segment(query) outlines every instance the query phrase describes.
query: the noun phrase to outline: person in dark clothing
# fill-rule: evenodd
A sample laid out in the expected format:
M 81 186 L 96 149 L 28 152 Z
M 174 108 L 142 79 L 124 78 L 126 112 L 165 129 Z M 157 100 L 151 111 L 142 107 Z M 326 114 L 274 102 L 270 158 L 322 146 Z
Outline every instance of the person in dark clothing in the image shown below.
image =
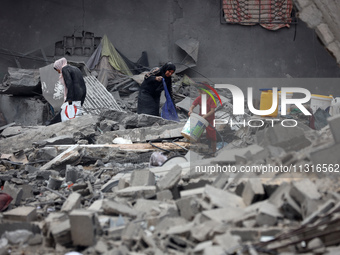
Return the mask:
M 59 78 L 59 82 L 64 86 L 64 102 L 70 105 L 74 105 L 77 109 L 77 117 L 83 113 L 82 108 L 86 95 L 86 87 L 85 82 L 83 78 L 83 75 L 79 68 L 67 64 L 66 58 L 62 58 L 55 61 L 53 66 L 56 71 L 60 74 Z M 62 121 L 60 114 L 60 112 L 47 124 L 50 125 Z
M 167 63 L 160 68 L 158 67 L 154 68 L 149 72 L 145 75 L 144 80 L 141 85 L 139 92 L 138 101 L 137 114 L 147 114 L 157 116 L 159 116 L 160 100 L 161 93 L 164 89 L 162 79 L 164 79 L 172 101 L 173 101 L 172 86 L 171 76 L 175 72 L 176 68 L 171 62 Z
M 86 86 L 83 77 L 82 73 L 79 68 L 67 64 L 66 58 L 62 58 L 55 61 L 54 65 L 54 69 L 60 74 L 59 78 L 59 82 L 64 85 L 64 100 L 70 104 L 74 101 L 80 101 L 81 106 L 83 105 L 86 95 Z

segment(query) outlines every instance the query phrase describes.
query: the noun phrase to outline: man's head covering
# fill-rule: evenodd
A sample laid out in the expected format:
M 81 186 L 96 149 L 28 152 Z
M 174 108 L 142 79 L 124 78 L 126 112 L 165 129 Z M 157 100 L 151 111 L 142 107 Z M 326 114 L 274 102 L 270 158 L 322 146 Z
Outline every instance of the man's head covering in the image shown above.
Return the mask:
M 63 67 L 67 65 L 67 61 L 66 58 L 62 57 L 64 58 L 59 59 L 54 62 L 54 66 L 52 66 L 56 69 L 61 71 Z

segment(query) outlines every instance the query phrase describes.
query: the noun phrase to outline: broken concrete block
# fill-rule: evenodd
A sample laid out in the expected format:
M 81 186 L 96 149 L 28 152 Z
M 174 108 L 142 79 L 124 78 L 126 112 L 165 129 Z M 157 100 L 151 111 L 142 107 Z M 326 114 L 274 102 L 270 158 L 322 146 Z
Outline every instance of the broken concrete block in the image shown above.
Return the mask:
M 28 222 L 34 221 L 36 219 L 37 215 L 35 207 L 27 207 L 21 206 L 23 207 L 18 207 L 9 211 L 3 213 L 4 219 L 15 221 Z
M 221 223 L 212 220 L 208 220 L 208 221 L 202 223 L 198 225 L 192 227 L 190 231 L 191 231 L 191 237 L 200 242 L 210 240 L 213 235 L 214 237 L 215 233 L 214 229 L 221 225 Z
M 282 219 L 284 217 L 283 216 L 280 212 L 276 206 L 268 202 L 264 202 L 260 207 L 258 213 L 256 217 L 256 225 L 259 226 L 273 226 L 277 224 L 278 219 Z
M 335 206 L 335 202 L 334 200 L 330 200 L 328 201 L 322 205 L 315 211 L 307 217 L 305 218 L 301 224 L 301 225 L 305 225 L 310 223 L 314 223 L 318 218 L 327 212 Z
M 71 230 L 71 234 L 73 245 L 87 246 L 91 246 L 95 244 L 96 236 L 98 229 L 96 215 L 94 212 L 86 210 L 79 209 L 75 209 L 77 210 L 74 210 L 69 214 Z
M 212 186 L 218 189 L 223 189 L 228 181 L 229 178 L 229 174 L 225 173 L 219 173 L 219 174 L 216 178 L 214 182 L 213 181 Z
M 130 186 L 130 183 L 124 178 L 120 178 L 120 179 L 118 183 L 118 190 L 126 188 Z
M 54 147 L 45 147 L 41 148 L 34 153 L 35 160 L 47 160 L 47 161 L 51 160 L 57 156 L 57 149 Z
M 192 197 L 184 197 L 186 198 L 182 198 L 176 201 L 176 204 L 180 213 L 181 216 L 187 220 L 192 220 L 196 214 L 200 212 L 200 206 L 196 199 Z
M 163 190 L 161 191 L 156 193 L 157 199 L 157 200 L 162 201 L 164 201 L 173 199 L 173 196 L 171 191 L 169 190 Z
M 28 184 L 26 184 L 18 186 L 23 190 L 22 200 L 29 198 L 32 198 L 33 196 L 33 189 L 32 185 Z
M 75 143 L 73 136 L 74 135 L 59 135 L 61 136 L 57 136 L 44 140 L 33 143 L 41 146 L 45 146 L 58 145 L 71 145 Z
M 307 218 L 310 215 L 317 210 L 319 206 L 321 201 L 319 200 L 306 199 L 302 202 L 301 207 L 301 211 L 303 219 Z
M 58 172 L 54 170 L 39 170 L 35 172 L 36 174 L 36 179 L 39 180 L 49 180 L 50 176 L 54 176 L 54 177 L 59 175 L 59 172 Z
M 310 157 L 315 167 L 320 166 L 320 169 L 322 169 L 322 164 L 326 164 L 326 166 L 328 166 L 340 163 L 339 153 L 340 149 L 340 143 L 339 143 L 329 147 L 310 152 Z M 327 170 L 329 174 L 334 174 L 331 170 L 327 168 L 326 170 Z M 336 167 L 334 167 L 333 172 L 335 168 Z
M 3 192 L 6 193 L 12 197 L 13 199 L 11 203 L 11 204 L 18 205 L 20 204 L 22 198 L 23 192 L 22 188 L 18 188 L 18 186 L 14 184 L 10 184 L 7 182 L 6 181 L 3 190 Z
M 225 223 L 230 222 L 236 219 L 241 215 L 244 213 L 244 209 L 240 208 L 232 207 L 227 207 L 229 208 L 224 208 L 209 210 L 202 211 L 202 215 L 203 215 L 209 219 L 212 220 L 214 220 L 221 223 Z
M 292 183 L 292 187 L 289 194 L 296 201 L 301 205 L 306 199 L 315 200 L 321 199 L 321 196 L 317 189 L 316 185 L 309 179 L 304 179 L 300 181 L 293 181 Z
M 249 179 L 246 184 L 242 193 L 242 197 L 246 205 L 249 205 L 258 201 L 260 201 L 265 198 L 264 197 L 265 194 L 264 189 L 262 184 L 261 179 L 256 178 L 254 179 Z
M 213 246 L 209 246 L 204 249 L 203 254 L 204 255 L 219 254 L 225 254 L 225 251 L 223 247 L 215 245 L 211 245 Z
M 81 202 L 81 196 L 80 194 L 76 192 L 72 192 L 68 197 L 66 201 L 64 203 L 61 209 L 61 211 L 68 212 L 72 211 L 72 210 L 80 208 Z
M 28 245 L 32 246 L 39 245 L 43 243 L 43 236 L 40 234 L 35 234 L 35 235 L 31 237 L 28 241 Z
M 204 192 L 205 188 L 196 188 L 194 189 L 184 190 L 180 192 L 180 197 L 183 198 L 192 196 L 201 197 L 202 197 L 202 196 Z
M 158 189 L 159 190 L 161 191 L 167 189 L 171 189 L 176 185 L 177 185 L 181 178 L 182 169 L 178 166 L 176 165 L 170 169 L 168 173 L 159 180 L 156 185 Z
M 154 173 L 153 173 L 147 169 L 143 170 L 136 170 L 132 172 L 130 182 L 132 187 L 133 186 L 150 186 L 155 185 L 155 177 Z
M 117 191 L 116 194 L 121 197 L 139 197 L 150 198 L 155 196 L 156 194 L 156 187 L 154 186 L 135 186 L 133 187 L 129 187 Z
M 274 127 L 270 127 L 260 131 L 256 135 L 257 141 L 259 145 L 265 147 L 271 145 L 276 147 L 280 147 L 286 151 L 297 151 L 306 147 L 312 143 L 305 137 L 305 133 L 303 129 L 299 127 L 291 127 L 287 128 L 280 125 L 275 125 Z
M 69 219 L 65 219 L 67 220 L 57 221 L 55 221 L 50 223 L 50 231 L 52 235 L 55 242 L 61 245 L 66 246 L 71 245 L 72 243 L 71 231 L 71 227 Z
M 238 207 L 243 208 L 245 207 L 245 203 L 243 202 L 242 198 L 229 192 L 230 191 L 226 191 L 219 189 L 212 187 L 214 186 L 206 185 L 205 189 L 204 190 L 204 197 L 208 199 L 210 201 L 211 205 L 222 208 L 229 207 Z
M 119 215 L 131 217 L 136 217 L 138 213 L 138 211 L 132 208 L 127 205 L 120 203 L 117 202 L 112 200 L 107 200 L 107 199 L 103 201 L 103 203 L 102 207 L 104 211 L 104 214 L 109 215 Z
M 9 231 L 11 232 L 6 231 L 2 236 L 2 238 L 4 238 L 8 240 L 10 244 L 18 244 L 22 243 L 23 244 L 28 242 L 29 240 L 29 239 L 33 237 L 33 233 L 30 231 L 23 229 L 19 229 L 21 230 Z
M 285 218 L 293 220 L 301 220 L 302 218 L 302 214 L 300 206 L 295 202 L 289 194 L 291 189 L 291 185 L 287 182 L 283 182 L 275 191 L 269 198 L 268 201 L 269 202 L 273 204 L 278 208 L 279 208 Z
M 122 236 L 122 241 L 126 246 L 130 247 L 137 243 L 139 243 L 142 237 L 143 230 L 141 224 L 137 224 L 132 222 L 128 224 L 127 225 L 123 231 Z
M 79 145 L 72 145 L 72 146 L 44 165 L 40 168 L 40 170 L 44 170 L 57 169 L 55 170 L 63 169 L 67 164 L 71 164 L 71 165 L 76 163 L 80 161 L 81 156 L 78 151 L 79 147 Z
M 137 211 L 144 212 L 148 214 L 154 209 L 152 208 L 158 209 L 160 204 L 160 202 L 155 200 L 139 199 L 138 198 L 134 206 L 134 207 Z
M 230 234 L 229 230 L 228 232 L 225 233 L 221 235 L 216 235 L 213 240 L 213 243 L 218 245 L 222 247 L 228 251 L 228 253 L 233 253 L 237 251 L 241 242 L 241 238 L 237 236 Z

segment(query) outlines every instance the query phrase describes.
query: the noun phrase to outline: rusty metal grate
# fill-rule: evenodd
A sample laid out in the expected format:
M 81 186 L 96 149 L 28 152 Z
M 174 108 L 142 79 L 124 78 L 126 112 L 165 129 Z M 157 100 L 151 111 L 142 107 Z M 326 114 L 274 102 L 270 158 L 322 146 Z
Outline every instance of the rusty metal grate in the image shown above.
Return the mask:
M 292 24 L 297 24 L 297 12 L 292 0 L 221 0 L 221 23 L 226 24 L 231 24 L 254 25 L 259 24 L 265 28 L 272 30 L 276 30 L 283 27 L 288 27 Z

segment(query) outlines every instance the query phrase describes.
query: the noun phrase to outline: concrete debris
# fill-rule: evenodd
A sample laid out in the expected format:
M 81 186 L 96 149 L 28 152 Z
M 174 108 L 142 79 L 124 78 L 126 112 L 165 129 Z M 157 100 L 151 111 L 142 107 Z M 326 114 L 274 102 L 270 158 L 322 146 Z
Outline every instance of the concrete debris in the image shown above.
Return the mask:
M 185 98 L 179 111 L 180 122 L 167 121 L 162 118 L 129 112 L 129 105 L 135 109 L 137 93 L 131 93 L 124 105 L 125 112 L 117 110 L 100 111 L 100 117 L 89 114 L 67 122 L 44 126 L 27 126 L 14 123 L 0 129 L 0 211 L 0 254 L 8 254 L 10 250 L 27 254 L 34 254 L 34 246 L 42 254 L 71 254 L 77 252 L 81 254 L 303 254 L 339 254 L 340 184 L 337 173 L 339 169 L 339 116 L 329 117 L 327 126 L 319 130 L 315 130 L 301 123 L 295 127 L 286 128 L 281 125 L 265 126 L 256 128 L 223 126 L 218 131 L 220 136 L 217 153 L 212 154 L 205 136 L 197 143 L 190 143 L 182 137 L 181 131 L 187 119 L 186 109 L 190 106 L 190 100 L 184 96 L 175 94 L 175 98 Z M 231 96 L 226 91 L 219 116 L 229 115 L 232 109 Z M 178 80 L 179 90 L 183 93 L 189 89 Z M 123 95 L 116 89 L 113 94 L 123 103 Z M 235 119 L 240 123 L 250 117 L 246 114 Z M 291 112 L 291 118 L 300 119 Z

